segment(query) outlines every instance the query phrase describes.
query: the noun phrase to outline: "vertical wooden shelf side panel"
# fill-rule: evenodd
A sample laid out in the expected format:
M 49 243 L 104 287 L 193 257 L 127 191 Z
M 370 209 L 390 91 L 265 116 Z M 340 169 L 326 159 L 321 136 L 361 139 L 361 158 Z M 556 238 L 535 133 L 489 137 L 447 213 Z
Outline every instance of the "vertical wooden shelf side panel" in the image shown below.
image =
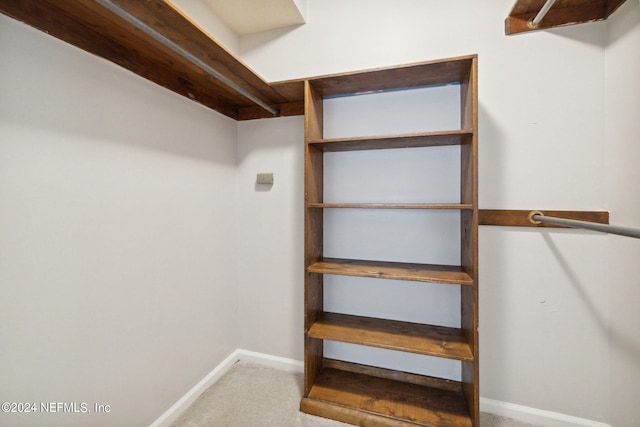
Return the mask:
M 313 203 L 321 203 L 323 199 L 323 153 L 319 150 L 310 146 L 308 142 L 314 139 L 322 139 L 323 131 L 323 99 L 311 85 L 309 81 L 305 81 L 305 238 L 305 314 L 304 318 L 305 336 L 305 376 L 304 393 L 306 397 L 310 391 L 322 366 L 323 354 L 323 340 L 310 338 L 305 334 L 322 313 L 323 309 L 323 275 L 308 272 L 308 267 L 315 262 L 322 256 L 323 246 L 323 210 L 310 208 L 309 205 Z
M 463 129 L 472 129 L 473 133 L 468 143 L 463 144 L 461 148 L 461 202 L 471 204 L 473 209 L 461 212 L 461 262 L 463 269 L 473 278 L 473 285 L 461 287 L 461 323 L 474 357 L 473 362 L 462 362 L 462 374 L 463 390 L 472 420 L 473 425 L 479 425 L 479 374 L 478 321 L 478 202 L 477 167 L 478 152 L 477 129 L 478 122 L 477 111 L 478 96 L 477 89 L 477 57 L 472 59 L 471 66 L 468 74 L 461 83 L 461 124 Z

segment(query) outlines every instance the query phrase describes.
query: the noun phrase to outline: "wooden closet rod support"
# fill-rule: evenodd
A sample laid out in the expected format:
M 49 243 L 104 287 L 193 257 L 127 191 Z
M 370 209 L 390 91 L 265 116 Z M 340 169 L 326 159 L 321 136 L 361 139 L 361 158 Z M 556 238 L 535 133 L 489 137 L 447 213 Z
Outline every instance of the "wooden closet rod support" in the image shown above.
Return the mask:
M 216 79 L 270 113 L 275 116 L 278 115 L 278 111 L 273 108 L 265 102 L 237 84 L 226 76 L 219 72 L 197 57 L 162 34 L 136 17 L 112 0 L 96 0 L 96 2 L 154 39 L 209 74 Z
M 531 211 L 528 216 L 530 222 L 534 224 L 540 224 L 545 222 L 574 228 L 578 228 L 618 235 L 635 238 L 640 238 L 640 229 L 637 229 L 606 224 L 567 219 L 563 218 L 551 217 L 545 215 L 539 211 Z
M 573 228 L 580 228 L 635 238 L 640 238 L 640 229 L 610 225 L 609 222 L 609 213 L 605 211 L 544 211 L 514 210 L 497 210 L 479 209 L 479 225 L 504 226 L 540 227 Z
M 529 219 L 530 210 L 499 210 L 479 209 L 479 225 L 504 226 L 539 227 L 563 227 L 562 225 L 547 223 L 533 224 Z M 605 224 L 609 224 L 609 213 L 605 211 L 559 211 L 545 210 L 544 215 L 564 218 L 581 221 L 586 221 L 594 223 Z

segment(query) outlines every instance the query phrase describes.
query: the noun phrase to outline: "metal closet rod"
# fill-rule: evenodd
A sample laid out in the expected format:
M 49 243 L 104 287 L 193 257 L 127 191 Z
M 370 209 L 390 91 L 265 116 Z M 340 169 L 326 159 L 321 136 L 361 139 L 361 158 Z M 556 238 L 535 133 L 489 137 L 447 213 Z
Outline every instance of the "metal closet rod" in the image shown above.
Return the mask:
M 112 0 L 94 0 L 99 4 L 126 21 L 145 33 L 163 45 L 189 61 L 193 64 L 210 74 L 213 77 L 255 103 L 273 115 L 278 115 L 278 111 L 271 107 L 265 102 L 254 95 L 192 54 L 139 19 L 123 8 Z
M 538 27 L 541 22 L 554 4 L 556 0 L 547 0 L 545 4 L 543 6 L 538 13 L 529 24 L 532 28 Z
M 533 211 L 529 213 L 529 221 L 536 225 L 545 222 L 559 225 L 596 231 L 611 234 L 613 234 L 640 239 L 640 229 L 604 224 L 582 221 L 547 216 L 539 211 Z

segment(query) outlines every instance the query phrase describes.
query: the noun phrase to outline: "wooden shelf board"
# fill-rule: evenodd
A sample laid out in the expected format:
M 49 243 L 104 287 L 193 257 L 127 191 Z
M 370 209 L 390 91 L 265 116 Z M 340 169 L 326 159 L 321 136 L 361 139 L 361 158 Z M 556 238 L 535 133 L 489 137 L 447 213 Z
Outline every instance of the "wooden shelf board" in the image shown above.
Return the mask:
M 327 152 L 384 149 L 409 148 L 421 147 L 459 145 L 470 142 L 473 135 L 473 131 L 468 129 L 464 130 L 457 130 L 406 134 L 400 135 L 336 138 L 316 140 L 307 140 L 308 144 L 321 150 Z
M 561 228 L 571 228 L 548 223 L 536 224 L 530 222 L 528 216 L 531 210 L 501 210 L 479 209 L 479 225 L 504 226 L 538 227 Z M 605 224 L 609 224 L 609 212 L 605 211 L 559 211 L 543 210 L 542 213 L 550 217 L 557 217 L 581 221 L 585 221 Z
M 329 75 L 308 79 L 318 93 L 324 97 L 337 95 L 354 94 L 422 86 L 456 83 L 462 82 L 469 76 L 473 61 L 477 56 L 471 55 L 451 59 L 423 62 L 392 67 L 374 69 L 362 71 Z
M 408 383 L 457 392 L 463 392 L 463 385 L 461 382 L 396 370 L 378 367 L 328 358 L 322 358 L 322 367 L 327 368 L 332 368 L 348 372 L 358 373 L 380 378 Z
M 518 33 L 583 23 L 606 19 L 619 7 L 627 0 L 557 0 L 541 22 L 538 27 L 533 27 L 529 23 L 538 13 L 547 0 L 517 0 L 505 22 L 505 34 L 509 35 Z
M 321 314 L 314 324 L 310 327 L 307 333 L 308 337 L 318 339 L 329 340 L 401 351 L 464 361 L 473 361 L 473 354 L 462 329 L 431 325 L 334 313 L 325 312 Z
M 473 285 L 473 279 L 461 267 L 457 266 L 379 261 L 345 259 L 337 258 L 322 258 L 308 266 L 307 272 L 314 273 L 389 279 L 448 284 Z
M 303 412 L 363 426 L 386 426 L 401 427 L 420 426 L 443 427 L 471 427 L 472 424 L 463 392 L 397 381 L 339 369 L 324 367 L 317 376 L 315 382 L 308 395 L 301 400 L 300 408 Z
M 432 209 L 439 210 L 472 210 L 473 206 L 469 204 L 441 203 L 309 203 L 307 207 L 320 209 L 327 208 L 365 209 L 421 209 L 428 210 Z
M 0 2 L 0 12 L 23 22 L 84 50 L 113 62 L 159 85 L 235 119 L 239 118 L 239 109 L 257 106 L 254 102 L 209 75 L 201 69 L 92 0 L 15 0 Z M 118 4 L 138 19 L 236 83 L 245 90 L 269 104 L 282 104 L 292 101 L 284 97 L 212 38 L 171 3 L 163 0 L 120 0 Z

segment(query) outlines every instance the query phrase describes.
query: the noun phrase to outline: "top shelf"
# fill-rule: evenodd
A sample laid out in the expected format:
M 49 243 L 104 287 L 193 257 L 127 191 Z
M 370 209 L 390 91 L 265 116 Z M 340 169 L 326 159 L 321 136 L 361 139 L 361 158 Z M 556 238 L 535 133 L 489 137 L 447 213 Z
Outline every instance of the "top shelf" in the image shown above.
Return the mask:
M 476 55 L 470 55 L 451 59 L 423 62 L 388 68 L 381 68 L 351 73 L 346 73 L 331 75 L 308 79 L 311 84 L 318 93 L 324 97 L 339 95 L 355 94 L 423 86 L 468 82 L 471 71 L 472 65 Z

